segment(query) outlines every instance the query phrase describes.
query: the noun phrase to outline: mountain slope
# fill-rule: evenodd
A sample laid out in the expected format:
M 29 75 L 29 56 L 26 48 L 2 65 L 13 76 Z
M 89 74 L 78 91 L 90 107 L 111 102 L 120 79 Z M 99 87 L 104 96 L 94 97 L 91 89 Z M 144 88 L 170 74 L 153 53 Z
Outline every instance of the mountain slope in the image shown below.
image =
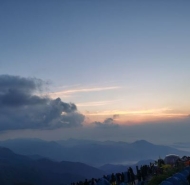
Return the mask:
M 10 150 L 6 148 L 0 147 L 0 185 L 11 185 L 15 183 L 19 183 L 24 182 L 31 183 L 37 185 L 45 184 L 48 185 L 57 185 L 69 183 L 86 179 L 84 178 L 101 177 L 104 173 L 100 170 L 95 168 L 81 163 L 70 162 L 66 161 L 59 162 L 55 162 L 49 159 L 43 158 L 44 159 L 33 160 L 29 157 L 21 155 L 16 154 Z

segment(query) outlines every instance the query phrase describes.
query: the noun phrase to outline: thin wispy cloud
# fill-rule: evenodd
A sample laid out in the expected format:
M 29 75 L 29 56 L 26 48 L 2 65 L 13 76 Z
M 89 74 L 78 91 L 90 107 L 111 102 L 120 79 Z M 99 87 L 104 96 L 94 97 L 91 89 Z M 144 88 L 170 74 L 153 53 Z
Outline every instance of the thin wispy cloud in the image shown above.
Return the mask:
M 77 93 L 87 93 L 92 92 L 105 91 L 112 90 L 116 90 L 122 88 L 119 86 L 109 86 L 107 87 L 97 87 L 85 88 L 81 88 L 66 90 L 59 91 L 55 92 L 49 93 L 49 95 L 55 97 L 55 96 L 60 97 L 65 97 L 65 96 L 67 97 Z
M 117 99 L 117 100 L 103 101 L 97 101 L 91 102 L 77 103 L 77 107 L 83 107 L 98 106 L 102 106 L 111 104 L 117 101 L 123 100 L 121 99 Z
M 103 111 L 89 112 L 88 115 L 91 116 L 106 116 L 115 114 L 122 115 L 139 115 L 137 116 L 145 115 L 158 116 L 156 117 L 160 116 L 167 117 L 183 116 L 187 116 L 187 114 L 185 113 L 174 113 L 170 112 L 172 113 L 168 113 L 166 112 L 172 109 L 166 108 L 161 108 L 159 109 L 154 109 L 138 110 L 131 111 L 125 110 L 109 110 Z
M 81 84 L 76 84 L 72 85 L 70 85 L 60 86 L 56 88 L 63 89 L 68 89 L 68 88 L 81 86 Z

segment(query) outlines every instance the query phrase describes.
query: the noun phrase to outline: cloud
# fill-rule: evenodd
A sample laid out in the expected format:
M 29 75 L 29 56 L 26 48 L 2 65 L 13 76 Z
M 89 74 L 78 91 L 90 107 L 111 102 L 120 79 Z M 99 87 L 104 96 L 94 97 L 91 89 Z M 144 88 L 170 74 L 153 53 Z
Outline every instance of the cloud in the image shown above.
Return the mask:
M 178 112 L 177 111 L 166 108 L 160 108 L 156 109 L 151 109 L 135 110 L 112 110 L 98 111 L 89 113 L 88 115 L 95 116 L 109 116 L 114 114 L 115 115 L 133 115 L 142 116 L 146 115 L 146 116 L 163 117 L 183 117 L 187 115 L 186 113 Z
M 78 103 L 77 104 L 78 107 L 85 107 L 88 106 L 86 107 L 95 106 L 102 106 L 114 103 L 114 102 L 122 100 L 123 99 L 117 99 L 115 100 L 101 101 L 90 102 Z
M 84 116 L 78 112 L 75 104 L 62 102 L 60 98 L 52 99 L 46 96 L 35 95 L 44 88 L 42 87 L 47 84 L 40 79 L 32 78 L 23 78 L 18 76 L 0 75 L 0 128 L 1 131 L 6 130 L 31 129 L 53 129 L 63 127 L 70 127 L 81 126 L 84 120 Z
M 94 124 L 94 125 L 101 128 L 115 128 L 119 127 L 119 124 L 118 124 L 114 122 L 114 118 L 107 118 L 102 122 L 97 122 L 97 121 L 92 123 Z
M 50 93 L 48 94 L 52 97 L 59 96 L 64 97 L 68 97 L 73 94 L 80 93 L 96 92 L 100 91 L 113 90 L 119 89 L 122 87 L 116 86 L 109 86 L 107 87 L 99 87 L 83 88 L 72 89 L 70 90 L 66 90 L 55 92 Z
M 116 114 L 114 115 L 113 116 L 114 119 L 119 118 L 119 114 Z

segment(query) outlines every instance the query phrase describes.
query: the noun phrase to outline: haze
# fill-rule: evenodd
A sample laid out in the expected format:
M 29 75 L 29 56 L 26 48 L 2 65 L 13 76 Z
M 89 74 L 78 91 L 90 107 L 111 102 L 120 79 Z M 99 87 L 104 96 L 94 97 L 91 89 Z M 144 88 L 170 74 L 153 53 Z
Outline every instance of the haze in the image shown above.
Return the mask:
M 0 140 L 15 138 L 39 138 L 47 140 L 56 140 L 74 138 L 80 139 L 126 141 L 134 141 L 138 139 L 142 139 L 161 144 L 171 144 L 175 142 L 185 142 L 189 139 L 190 119 L 190 80 L 190 51 L 190 27 L 189 20 L 190 14 L 189 10 L 190 2 L 186 0 L 182 2 L 176 0 L 170 1 L 153 1 L 149 0 L 139 1 L 80 1 L 74 0 L 58 1 L 43 0 L 39 1 L 9 0 L 0 0 L 0 7 L 0 132 Z

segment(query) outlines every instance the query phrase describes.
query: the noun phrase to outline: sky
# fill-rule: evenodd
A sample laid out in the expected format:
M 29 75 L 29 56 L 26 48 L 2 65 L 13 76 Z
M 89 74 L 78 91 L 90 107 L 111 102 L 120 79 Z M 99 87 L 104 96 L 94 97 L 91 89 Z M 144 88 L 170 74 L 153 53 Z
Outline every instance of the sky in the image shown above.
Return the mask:
M 184 141 L 190 137 L 188 133 L 190 118 L 190 72 L 190 34 L 189 13 L 190 1 L 167 0 L 121 1 L 106 0 L 102 1 L 72 0 L 43 0 L 39 1 L 11 0 L 0 0 L 0 116 L 0 139 L 6 139 L 20 137 L 38 137 L 49 140 L 54 139 L 81 138 L 86 139 L 117 140 L 132 141 L 138 139 L 145 139 L 158 143 Z M 176 139 L 176 132 L 180 133 Z

